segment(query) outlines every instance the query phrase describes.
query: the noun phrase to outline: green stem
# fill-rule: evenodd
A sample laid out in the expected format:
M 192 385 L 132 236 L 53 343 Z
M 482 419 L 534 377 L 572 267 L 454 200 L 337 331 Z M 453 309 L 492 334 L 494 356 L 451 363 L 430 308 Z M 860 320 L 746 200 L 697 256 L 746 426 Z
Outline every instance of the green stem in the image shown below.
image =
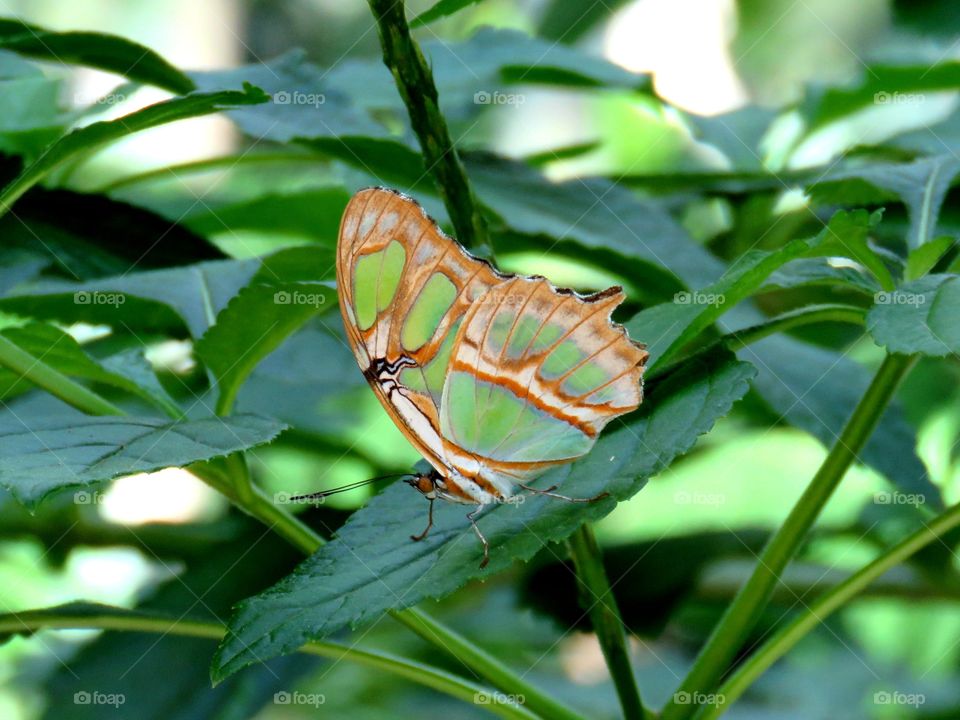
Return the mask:
M 752 326 L 726 334 L 712 343 L 695 351 L 695 354 L 705 353 L 722 344 L 735 351 L 774 334 L 801 326 L 825 322 L 839 322 L 864 326 L 867 310 L 857 306 L 841 304 L 817 304 L 803 307 L 774 317 Z M 667 364 L 656 364 L 650 372 L 645 373 L 645 379 L 649 381 L 675 369 L 691 357 L 688 355 L 672 358 Z
M 721 715 L 756 679 L 811 631 L 823 622 L 827 616 L 842 607 L 885 573 L 960 524 L 960 504 L 951 508 L 888 550 L 811 604 L 797 617 L 774 634 L 738 668 L 719 689 L 718 693 L 723 699 L 723 705 L 707 706 L 696 716 L 697 720 L 711 720 Z
M 490 245 L 486 225 L 477 205 L 438 102 L 438 95 L 431 70 L 411 34 L 406 20 L 404 0 L 369 0 L 369 5 L 377 21 L 384 62 L 392 74 L 401 97 L 407 109 L 413 129 L 419 140 L 426 170 L 432 176 L 449 215 L 459 242 L 466 247 L 490 255 Z
M 153 633 L 222 640 L 226 627 L 214 622 L 169 618 L 130 612 L 110 612 L 106 610 L 101 614 L 89 613 L 80 617 L 68 615 L 57 616 L 49 611 L 39 610 L 0 615 L 0 633 L 19 633 L 44 629 L 94 629 Z M 311 642 L 300 648 L 298 652 L 337 660 L 346 659 L 374 669 L 388 672 L 436 690 L 468 703 L 476 704 L 479 695 L 489 695 L 489 689 L 432 666 L 391 655 L 328 642 Z M 484 704 L 491 712 L 505 718 L 534 719 L 535 715 L 520 706 L 506 703 Z
M 524 706 L 541 716 L 563 720 L 583 720 L 580 715 L 555 700 L 538 688 L 524 680 L 498 660 L 462 636 L 417 608 L 410 608 L 405 610 L 391 610 L 389 614 L 434 646 L 448 653 L 478 675 L 486 679 L 495 687 L 507 694 L 524 697 Z M 321 547 L 326 541 L 298 519 L 277 506 L 255 485 L 251 484 L 252 493 L 241 499 L 237 496 L 237 484 L 231 481 L 227 488 L 218 487 L 241 508 L 261 521 L 307 555 L 311 554 Z M 213 472 L 203 476 L 205 480 L 217 481 L 217 473 Z
M 391 611 L 391 615 L 433 645 L 444 649 L 454 658 L 504 692 L 524 696 L 524 705 L 539 716 L 553 720 L 584 720 L 583 716 L 568 708 L 526 681 L 502 664 L 499 660 L 448 628 L 417 608 L 412 608 L 402 611 Z
M 852 305 L 838 304 L 819 304 L 806 306 L 774 317 L 762 323 L 732 332 L 724 336 L 723 340 L 731 350 L 735 351 L 765 338 L 800 326 L 826 322 L 834 322 L 861 325 L 865 324 L 866 309 Z
M 6 337 L 0 336 L 0 365 L 9 369 L 21 378 L 43 389 L 72 406 L 86 413 L 94 415 L 125 415 L 124 410 L 58 371 L 22 349 Z
M 601 552 L 592 528 L 587 523 L 578 529 L 568 541 L 576 569 L 581 605 L 589 615 L 619 697 L 625 720 L 644 720 L 649 717 L 643 705 L 630 661 L 622 619 L 604 567 Z
M 887 355 L 867 390 L 809 485 L 780 528 L 767 543 L 751 576 L 727 609 L 699 655 L 692 669 L 662 712 L 662 720 L 681 720 L 690 717 L 699 708 L 694 704 L 677 704 L 677 698 L 710 693 L 717 685 L 769 600 L 783 570 L 796 554 L 816 519 L 860 451 L 866 443 L 892 397 L 899 383 L 915 361 L 915 356 Z

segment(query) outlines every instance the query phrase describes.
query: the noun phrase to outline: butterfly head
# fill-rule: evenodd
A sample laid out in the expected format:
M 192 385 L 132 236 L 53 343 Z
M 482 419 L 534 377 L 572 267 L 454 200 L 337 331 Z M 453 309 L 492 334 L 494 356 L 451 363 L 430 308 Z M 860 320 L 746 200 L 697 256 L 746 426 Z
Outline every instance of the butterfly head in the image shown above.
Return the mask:
M 428 499 L 432 500 L 437 499 L 442 499 L 457 502 L 463 502 L 462 498 L 450 490 L 447 479 L 435 469 L 427 473 L 419 473 L 411 475 L 403 481 L 415 488 Z
M 426 497 L 431 500 L 437 498 L 442 492 L 442 479 L 435 469 L 428 474 L 418 473 L 405 478 L 404 481 L 416 489 Z

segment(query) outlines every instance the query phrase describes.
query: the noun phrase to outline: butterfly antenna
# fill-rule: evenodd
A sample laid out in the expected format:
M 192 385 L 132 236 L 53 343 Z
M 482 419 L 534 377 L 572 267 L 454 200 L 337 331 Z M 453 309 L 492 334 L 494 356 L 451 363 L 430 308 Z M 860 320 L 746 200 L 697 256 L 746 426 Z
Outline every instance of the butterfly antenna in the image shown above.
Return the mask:
M 316 493 L 294 496 L 290 498 L 291 502 L 307 501 L 321 499 L 328 497 L 328 496 L 348 491 L 371 484 L 376 482 L 410 475 L 410 473 L 396 473 L 376 477 L 352 483 L 328 490 L 316 492 Z

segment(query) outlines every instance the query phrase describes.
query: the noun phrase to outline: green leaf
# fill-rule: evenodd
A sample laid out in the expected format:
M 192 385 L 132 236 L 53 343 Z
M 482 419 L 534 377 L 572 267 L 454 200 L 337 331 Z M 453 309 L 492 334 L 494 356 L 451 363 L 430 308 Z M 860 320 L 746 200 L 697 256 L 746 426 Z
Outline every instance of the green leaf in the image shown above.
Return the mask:
M 876 342 L 891 352 L 908 354 L 917 353 L 940 357 L 960 353 L 960 276 L 952 275 L 930 275 L 908 283 L 891 293 L 878 293 L 876 303 L 867 316 L 868 327 Z
M 309 639 L 324 637 L 343 628 L 372 621 L 388 609 L 412 606 L 424 599 L 448 595 L 472 577 L 489 575 L 507 567 L 516 559 L 528 560 L 548 542 L 563 540 L 585 522 L 599 519 L 642 488 L 647 479 L 667 467 L 675 457 L 685 452 L 746 392 L 753 369 L 723 351 L 690 363 L 658 383 L 638 412 L 609 428 L 589 455 L 573 464 L 552 470 L 536 482 L 541 488 L 558 482 L 562 492 L 575 497 L 590 497 L 606 490 L 612 497 L 589 503 L 571 503 L 542 496 L 528 496 L 523 502 L 491 506 L 479 519 L 479 525 L 491 544 L 491 560 L 486 571 L 478 569 L 482 551 L 459 505 L 440 504 L 435 510 L 435 526 L 424 542 L 411 543 L 410 534 L 421 530 L 426 519 L 426 502 L 403 483 L 395 483 L 352 516 L 334 539 L 297 568 L 296 572 L 268 591 L 241 603 L 230 624 L 230 631 L 213 662 L 213 677 L 220 680 L 248 664 L 293 651 Z
M 20 502 L 32 508 L 50 493 L 67 488 L 75 488 L 125 475 L 155 471 L 170 466 L 182 466 L 223 456 L 272 441 L 286 427 L 276 420 L 250 415 L 172 422 L 151 418 L 122 417 L 56 416 L 18 418 L 8 415 L 0 420 L 0 486 L 7 488 Z
M 872 295 L 881 288 L 875 278 L 859 266 L 852 267 L 844 265 L 840 266 L 833 263 L 827 258 L 803 258 L 791 261 L 771 274 L 760 287 L 762 291 L 781 289 L 789 289 L 809 286 L 824 285 L 848 289 Z
M 199 720 L 253 717 L 264 704 L 269 705 L 274 692 L 291 689 L 299 676 L 316 669 L 318 660 L 300 655 L 269 663 L 235 677 L 214 689 L 210 685 L 208 667 L 217 642 L 212 639 L 188 637 L 151 632 L 105 632 L 83 646 L 70 660 L 69 667 L 61 666 L 44 684 L 46 707 L 44 718 L 51 720 L 65 716 L 75 720 L 101 720 L 103 706 L 75 704 L 74 694 L 96 688 L 105 693 L 123 694 L 125 701 L 120 710 L 136 707 L 138 720 Z M 154 591 L 133 610 L 95 605 L 73 604 L 29 613 L 32 619 L 41 614 L 55 619 L 116 617 L 134 627 L 140 617 L 224 623 L 234 603 L 275 583 L 295 565 L 298 553 L 275 534 L 263 535 L 263 527 L 251 520 L 242 524 L 242 533 L 235 533 L 232 542 L 206 543 L 206 552 L 189 558 L 174 557 L 177 564 L 186 564 L 186 569 Z M 173 534 L 179 526 L 168 526 Z
M 26 56 L 49 61 L 78 64 L 121 75 L 132 81 L 156 86 L 176 94 L 187 94 L 195 88 L 190 79 L 149 48 L 119 36 L 90 32 L 55 32 L 14 19 L 0 19 L 0 49 L 10 50 Z
M 0 151 L 13 154 L 35 156 L 64 132 L 64 128 L 72 121 L 71 115 L 62 110 L 60 101 L 63 82 L 60 78 L 48 77 L 36 66 L 12 53 L 0 50 L 0 104 L 4 111 L 0 114 Z M 6 168 L 0 166 L 0 177 L 4 177 Z
M 855 260 L 871 271 L 882 287 L 892 289 L 895 285 L 892 275 L 876 252 L 868 244 L 869 236 L 875 226 L 880 222 L 882 211 L 877 211 L 871 214 L 864 210 L 839 211 L 833 215 L 828 225 L 817 237 L 813 244 L 813 255 L 824 256 L 838 256 L 850 258 Z
M 663 365 L 724 313 L 757 290 L 773 272 L 789 261 L 808 255 L 838 255 L 853 256 L 879 266 L 886 273 L 885 280 L 892 283 L 889 273 L 866 245 L 866 234 L 879 218 L 862 211 L 851 212 L 838 211 L 827 227 L 812 239 L 794 241 L 774 251 L 751 250 L 737 260 L 718 281 L 696 292 L 678 292 L 671 303 L 665 303 L 645 310 L 627 324 L 632 336 L 647 343 L 652 360 L 649 367 L 651 372 Z M 645 325 L 654 329 L 646 336 L 640 335 L 637 329 Z
M 480 0 L 439 0 L 430 8 L 417 16 L 409 22 L 410 28 L 416 28 L 424 26 L 442 18 L 447 17 L 473 4 L 480 2 Z
M 53 326 L 40 323 L 30 323 L 22 327 L 11 327 L 0 332 L 3 336 L 47 365 L 64 374 L 111 386 L 140 397 L 170 416 L 177 417 L 183 413 L 158 382 L 155 375 L 141 352 L 133 350 L 100 362 L 90 357 L 72 336 Z M 29 383 L 7 369 L 0 369 L 0 400 L 32 388 Z
M 342 186 L 331 186 L 286 193 L 269 193 L 250 200 L 207 208 L 188 214 L 182 222 L 195 232 L 205 235 L 221 233 L 228 229 L 232 232 L 240 230 L 258 230 L 280 235 L 287 234 L 299 237 L 307 237 L 321 241 L 331 248 L 335 248 L 339 230 L 340 219 L 350 198 L 350 194 Z
M 305 60 L 305 53 L 295 49 L 266 63 L 257 63 L 233 69 L 192 73 L 192 77 L 201 90 L 213 92 L 250 83 L 267 93 L 269 102 L 251 107 L 238 108 L 226 113 L 244 132 L 254 137 L 281 142 L 319 138 L 342 139 L 349 144 L 353 138 L 368 141 L 372 139 L 393 143 L 397 142 L 385 126 L 376 122 L 362 109 L 356 106 L 350 95 L 334 84 L 330 73 Z M 372 88 L 364 87 L 363 92 L 370 92 Z
M 168 220 L 146 209 L 98 195 L 80 193 L 62 189 L 50 190 L 35 186 L 17 201 L 15 217 L 9 214 L 0 219 L 0 233 L 8 245 L 17 246 L 46 258 L 61 268 L 65 276 L 81 280 L 161 267 L 167 267 L 220 258 L 224 255 L 178 221 L 178 215 Z
M 22 171 L 0 194 L 0 215 L 7 213 L 15 201 L 29 189 L 45 178 L 55 169 L 81 154 L 136 132 L 179 120 L 210 114 L 233 106 L 263 103 L 268 99 L 260 89 L 247 85 L 243 91 L 225 91 L 210 93 L 198 93 L 158 103 L 113 120 L 97 122 L 73 131 L 56 142 L 37 160 Z
M 941 155 L 936 157 L 922 158 L 909 163 L 877 163 L 832 171 L 809 188 L 815 202 L 850 202 L 853 196 L 858 203 L 870 202 L 879 203 L 893 196 L 899 197 L 906 206 L 910 221 L 908 244 L 910 248 L 920 247 L 935 237 L 938 216 L 946 194 L 954 179 L 960 171 L 960 159 L 950 155 Z
M 280 345 L 284 339 L 314 315 L 328 310 L 336 304 L 336 291 L 332 283 L 284 283 L 279 285 L 256 284 L 245 287 L 218 315 L 215 323 L 196 343 L 195 352 L 213 374 L 218 389 L 217 413 L 222 415 L 228 413 L 241 386 L 249 374 L 262 359 Z
M 956 240 L 953 236 L 940 236 L 921 246 L 914 249 L 909 253 L 905 275 L 905 280 L 915 280 L 930 272 L 940 259 L 953 248 Z
M 824 446 L 829 447 L 834 444 L 849 415 L 850 409 L 855 406 L 865 392 L 870 374 L 864 367 L 833 351 L 817 347 L 783 336 L 772 336 L 741 349 L 737 356 L 755 364 L 758 371 L 753 385 L 763 399 L 780 418 L 816 437 Z M 931 481 L 924 465 L 918 457 L 916 432 L 906 420 L 902 410 L 897 404 L 892 404 L 884 414 L 873 435 L 859 455 L 859 460 L 872 467 L 905 492 L 923 494 L 933 506 L 942 504 L 940 490 Z
M 208 262 L 170 269 L 136 272 L 79 283 L 60 281 L 44 281 L 0 301 L 0 310 L 31 317 L 68 322 L 85 322 L 106 324 L 119 329 L 139 328 L 154 332 L 165 329 L 180 329 L 184 323 L 193 337 L 199 338 L 214 321 L 216 315 L 239 290 L 248 283 L 260 266 L 256 260 L 227 260 Z
M 864 67 L 861 82 L 823 90 L 813 86 L 801 106 L 801 111 L 807 118 L 807 135 L 811 134 L 819 129 L 861 110 L 898 102 L 901 96 L 921 96 L 913 99 L 920 103 L 924 92 L 953 91 L 960 85 L 960 62 L 946 61 L 927 64 L 907 65 L 889 65 L 877 64 Z
M 715 278 L 714 271 L 719 268 L 719 262 L 691 240 L 682 227 L 654 203 L 641 199 L 627 189 L 602 179 L 573 180 L 561 183 L 552 183 L 539 172 L 521 164 L 486 155 L 471 154 L 464 159 L 479 200 L 498 215 L 509 228 L 524 234 L 549 237 L 551 247 L 557 243 L 575 243 L 592 251 L 601 250 L 616 253 L 611 265 L 623 259 L 643 262 L 661 276 L 670 272 L 692 284 L 705 285 Z M 664 278 L 664 295 L 670 278 Z
M 506 86 L 522 83 L 580 87 L 609 87 L 640 89 L 648 87 L 649 77 L 630 72 L 612 63 L 570 47 L 537 38 L 516 30 L 482 27 L 464 42 L 436 40 L 423 43 L 422 50 L 432 69 L 442 109 L 449 119 L 456 119 L 499 103 L 493 93 L 504 92 Z M 331 86 L 350 96 L 357 105 L 372 110 L 392 110 L 406 122 L 404 109 L 389 72 L 378 59 L 346 60 L 330 69 L 328 79 Z
M 606 0 L 602 3 L 585 4 L 579 0 L 551 0 L 539 14 L 539 25 L 536 35 L 552 42 L 573 44 L 586 35 L 597 25 L 609 19 L 611 14 L 630 0 Z

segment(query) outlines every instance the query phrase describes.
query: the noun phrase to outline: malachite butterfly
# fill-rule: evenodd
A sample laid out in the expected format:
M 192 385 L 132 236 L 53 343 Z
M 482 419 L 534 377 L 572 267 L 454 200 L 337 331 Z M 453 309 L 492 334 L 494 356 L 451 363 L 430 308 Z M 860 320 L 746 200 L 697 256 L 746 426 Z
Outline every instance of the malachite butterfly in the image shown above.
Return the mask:
M 619 286 L 589 296 L 553 287 L 545 278 L 504 275 L 445 235 L 415 201 L 395 191 L 375 187 L 357 192 L 344 211 L 338 242 L 337 279 L 341 310 L 349 341 L 361 370 L 392 419 L 433 468 L 431 473 L 407 480 L 430 500 L 430 521 L 420 540 L 430 531 L 434 498 L 480 506 L 468 515 L 472 523 L 484 505 L 509 501 L 519 489 L 541 493 L 526 484 L 556 464 L 568 463 L 590 451 L 603 427 L 614 418 L 637 408 L 642 400 L 642 373 L 647 355 L 643 345 L 630 341 L 625 329 L 611 320 L 611 313 L 625 298 Z M 486 563 L 488 545 L 474 522 L 473 526 L 484 545 Z

